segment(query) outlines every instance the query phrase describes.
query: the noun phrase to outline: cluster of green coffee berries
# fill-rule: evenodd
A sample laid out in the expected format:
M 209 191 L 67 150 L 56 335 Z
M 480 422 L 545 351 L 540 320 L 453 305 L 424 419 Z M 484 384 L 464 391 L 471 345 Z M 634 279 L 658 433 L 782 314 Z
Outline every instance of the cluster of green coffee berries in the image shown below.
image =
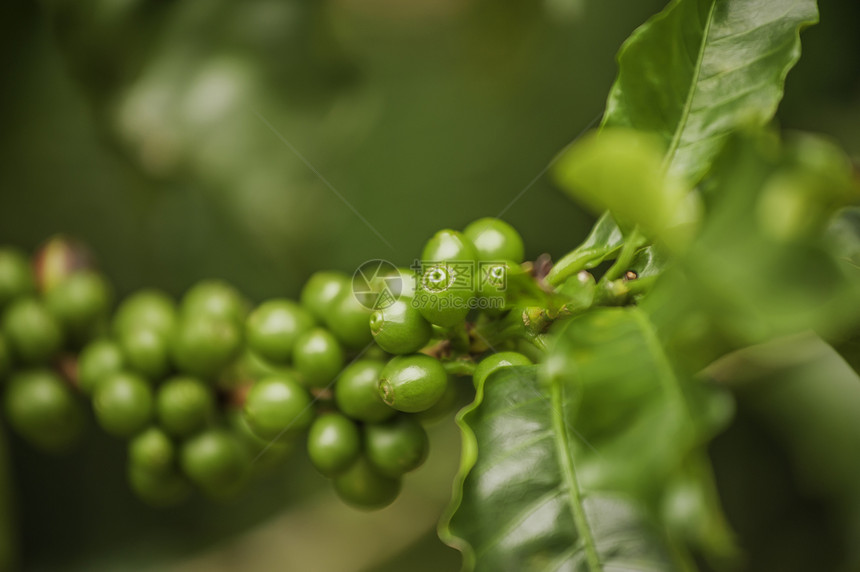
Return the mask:
M 114 307 L 111 286 L 92 266 L 81 248 L 66 239 L 53 239 L 31 260 L 15 249 L 0 249 L 0 380 L 4 381 L 4 412 L 9 425 L 24 439 L 46 450 L 67 450 L 80 438 L 90 415 L 106 433 L 128 441 L 128 478 L 132 490 L 149 503 L 167 505 L 181 501 L 195 488 L 215 497 L 229 495 L 244 486 L 255 472 L 287 457 L 297 439 L 305 439 L 309 458 L 318 471 L 331 479 L 338 495 L 351 506 L 376 509 L 392 502 L 400 491 L 402 476 L 423 464 L 429 450 L 425 424 L 452 411 L 462 390 L 473 386 L 456 379 L 473 377 L 476 385 L 501 366 L 530 364 L 530 359 L 515 350 L 521 312 L 512 312 L 511 286 L 523 277 L 523 242 L 514 229 L 498 219 L 480 219 L 461 231 L 443 230 L 431 238 L 410 270 L 377 264 L 372 274 L 320 272 L 310 276 L 298 300 L 270 299 L 254 307 L 232 287 L 221 281 L 208 280 L 191 287 L 178 302 L 159 290 L 139 290 Z

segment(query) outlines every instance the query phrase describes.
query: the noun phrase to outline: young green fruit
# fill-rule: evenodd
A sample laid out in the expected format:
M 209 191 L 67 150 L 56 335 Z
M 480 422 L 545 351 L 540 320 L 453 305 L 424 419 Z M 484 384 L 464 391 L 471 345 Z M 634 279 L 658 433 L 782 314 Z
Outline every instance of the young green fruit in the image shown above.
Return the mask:
M 280 376 L 265 378 L 255 383 L 247 394 L 243 409 L 245 418 L 254 433 L 264 439 L 275 439 L 284 434 L 296 433 L 308 427 L 313 419 L 312 403 L 308 392 L 293 378 L 284 375 Z
M 347 470 L 334 478 L 333 483 L 336 493 L 346 504 L 362 510 L 374 510 L 383 508 L 391 504 L 397 497 L 401 489 L 401 479 L 382 476 L 363 457 L 359 457 L 355 463 Z
M 428 343 L 432 334 L 431 324 L 422 316 L 420 311 L 412 307 L 409 300 L 397 300 L 388 307 L 374 311 L 370 318 L 370 330 L 376 343 L 385 351 L 392 354 L 404 354 L 416 352 Z
M 151 389 L 148 383 L 139 375 L 128 372 L 116 372 L 107 376 L 98 383 L 93 393 L 93 405 L 96 418 L 101 427 L 109 434 L 119 437 L 129 437 L 144 429 L 151 419 L 153 411 L 153 398 Z
M 164 376 L 169 370 L 170 366 L 169 346 L 168 339 L 157 331 L 146 327 L 123 329 L 119 337 L 119 345 L 122 350 L 125 361 L 129 369 L 138 373 L 151 380 L 157 380 Z
M 399 267 L 397 270 L 400 281 L 400 293 L 394 292 L 398 299 L 409 299 L 413 297 L 416 291 L 417 285 L 420 279 L 420 274 L 416 273 L 413 269 L 403 267 Z
M 508 280 L 511 270 L 510 262 L 502 261 L 503 262 L 479 263 L 477 293 L 482 299 L 479 303 L 480 308 L 497 314 L 507 306 L 508 294 Z
M 173 337 L 171 349 L 174 362 L 182 372 L 204 378 L 213 378 L 237 357 L 241 348 L 241 333 L 235 322 L 229 319 L 203 314 L 186 314 L 180 319 Z
M 355 423 L 340 413 L 328 413 L 318 417 L 310 427 L 308 435 L 307 446 L 309 458 L 316 469 L 325 476 L 334 477 L 349 468 L 359 456 L 361 448 L 360 432 Z
M 92 342 L 84 347 L 78 358 L 78 386 L 84 394 L 91 395 L 98 383 L 107 375 L 122 370 L 125 365 L 125 359 L 119 345 L 112 340 L 100 339 Z
M 61 326 L 54 316 L 49 312 L 42 302 L 34 298 L 19 298 L 8 307 L 3 315 L 2 330 L 17 359 L 27 364 L 40 364 L 48 361 L 57 354 L 62 347 L 64 338 Z
M 133 465 L 148 471 L 166 473 L 172 469 L 175 455 L 174 445 L 170 438 L 164 431 L 157 427 L 152 426 L 133 438 L 129 443 L 128 448 L 129 462 Z
M 218 280 L 205 280 L 198 283 L 189 290 L 182 299 L 180 311 L 183 316 L 206 316 L 230 321 L 237 325 L 243 324 L 248 308 L 247 303 L 235 288 L 225 282 Z
M 128 479 L 130 487 L 137 497 L 146 503 L 159 508 L 174 506 L 185 500 L 191 492 L 191 488 L 187 480 L 175 470 L 161 471 L 152 471 L 130 462 L 128 468 Z
M 483 218 L 472 222 L 465 228 L 463 233 L 471 242 L 474 246 L 479 260 L 488 261 L 510 261 L 516 264 L 522 263 L 524 256 L 524 247 L 522 238 L 512 226 L 498 218 Z
M 146 289 L 137 292 L 124 300 L 119 306 L 116 312 L 113 323 L 113 331 L 119 335 L 128 330 L 142 328 L 157 332 L 167 339 L 172 333 L 177 320 L 177 311 L 173 300 L 166 294 L 158 290 Z
M 0 248 L 0 311 L 17 298 L 33 294 L 35 290 L 35 282 L 29 261 L 24 253 L 14 248 Z
M 416 308 L 427 321 L 438 326 L 447 327 L 458 325 L 464 321 L 472 306 L 474 297 L 473 266 L 463 265 L 437 264 L 426 268 L 422 276 L 420 287 L 410 302 L 413 308 Z
M 156 397 L 156 409 L 158 418 L 161 424 L 170 434 L 178 436 L 187 436 L 205 428 L 214 417 L 216 409 L 214 396 L 209 386 L 196 378 L 184 376 L 177 376 L 169 379 L 162 384 L 158 390 Z
M 398 477 L 419 467 L 426 459 L 429 449 L 429 440 L 426 432 L 419 422 L 412 417 L 401 415 L 384 423 L 366 425 L 364 429 L 364 449 L 366 458 L 380 474 L 391 477 Z
M 344 360 L 344 354 L 337 340 L 330 332 L 322 328 L 314 328 L 301 335 L 297 340 L 294 348 L 293 359 L 294 366 L 305 384 L 311 387 L 324 387 L 333 381 L 343 368 Z
M 420 279 L 420 273 L 413 268 L 392 268 L 380 268 L 380 274 L 374 279 L 370 281 L 371 292 L 364 295 L 365 301 L 371 301 L 370 306 L 375 307 L 381 307 L 391 300 L 411 298 L 415 293 L 416 285 Z
M 298 336 L 314 326 L 314 319 L 308 311 L 292 301 L 279 299 L 267 301 L 254 310 L 249 316 L 246 325 L 246 337 L 249 348 L 266 359 L 276 363 L 288 362 L 292 354 L 294 344 Z
M 251 470 L 255 473 L 261 473 L 278 466 L 282 466 L 284 459 L 294 450 L 295 442 L 286 435 L 274 441 L 259 437 L 251 428 L 243 414 L 241 409 L 230 409 L 227 414 L 229 425 L 244 446 L 247 453 L 253 460 Z
M 372 336 L 368 324 L 368 320 L 372 311 L 369 307 L 364 306 L 354 295 L 350 288 L 346 288 L 339 294 L 325 318 L 325 322 L 329 329 L 345 347 L 353 349 L 362 349 L 371 342 Z
M 345 368 L 337 380 L 334 389 L 335 399 L 338 409 L 353 419 L 366 422 L 380 422 L 391 417 L 396 411 L 384 403 L 378 389 L 380 374 L 385 364 L 378 360 L 361 359 L 354 362 Z
M 5 415 L 13 429 L 29 442 L 38 447 L 50 451 L 60 451 L 68 448 L 79 440 L 84 426 L 84 416 L 81 404 L 76 398 L 69 386 L 53 372 L 49 370 L 30 370 L 14 374 L 9 380 L 4 399 Z
M 294 375 L 294 371 L 287 365 L 273 363 L 259 355 L 255 352 L 246 348 L 236 361 L 232 374 L 234 379 L 242 379 L 251 380 L 274 375 L 279 375 L 283 373 L 290 375 Z
M 212 429 L 194 436 L 183 444 L 180 455 L 180 463 L 183 471 L 190 480 L 210 495 L 219 496 L 232 494 L 243 484 L 249 471 L 251 460 L 242 444 L 234 434 L 226 430 Z
M 384 402 L 395 409 L 406 412 L 418 412 L 428 409 L 438 402 L 445 392 L 447 383 L 447 374 L 439 361 L 422 353 L 403 356 L 398 356 L 391 359 L 380 373 L 379 392 Z
M 458 262 L 474 262 L 479 258 L 474 245 L 463 233 L 454 230 L 446 229 L 439 231 L 426 243 L 422 252 L 422 262 L 427 263 Z
M 459 384 L 452 381 L 450 376 L 444 394 L 433 406 L 428 409 L 414 414 L 413 418 L 420 422 L 425 426 L 431 425 L 453 413 L 461 402 L 461 393 Z
M 349 289 L 350 282 L 348 277 L 342 273 L 322 271 L 313 274 L 307 281 L 300 294 L 300 302 L 319 322 L 323 322 L 330 313 L 335 301 L 342 291 Z
M 80 339 L 91 335 L 106 323 L 107 317 L 113 298 L 112 290 L 104 277 L 94 271 L 82 271 L 71 274 L 60 281 L 45 295 L 46 307 L 61 323 L 68 334 L 74 339 Z
M 522 354 L 517 352 L 508 351 L 493 354 L 483 359 L 477 366 L 473 374 L 473 382 L 476 388 L 482 386 L 490 375 L 499 370 L 507 367 L 532 365 L 531 359 Z

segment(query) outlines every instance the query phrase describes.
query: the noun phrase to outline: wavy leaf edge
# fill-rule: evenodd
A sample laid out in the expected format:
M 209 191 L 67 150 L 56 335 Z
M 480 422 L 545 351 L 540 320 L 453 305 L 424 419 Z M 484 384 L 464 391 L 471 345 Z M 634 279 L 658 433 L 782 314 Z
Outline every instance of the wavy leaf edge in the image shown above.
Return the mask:
M 618 72 L 608 93 L 604 113 L 600 123 L 599 129 L 615 124 L 624 125 L 639 129 L 636 125 L 627 122 L 617 123 L 619 117 L 627 114 L 618 102 L 624 94 L 623 78 L 624 62 L 625 56 L 643 44 L 647 47 L 651 30 L 670 18 L 686 2 L 691 2 L 696 0 L 671 0 L 667 6 L 636 28 L 622 44 L 617 53 L 615 59 Z M 694 79 L 689 86 L 678 123 L 674 128 L 664 160 L 664 168 L 668 171 L 673 171 L 673 163 L 677 157 L 677 150 L 687 124 L 697 89 L 701 82 L 701 67 L 708 48 L 707 44 L 717 7 L 721 3 L 727 3 L 732 0 L 710 0 L 706 19 L 696 58 Z M 762 127 L 772 120 L 784 95 L 785 82 L 788 75 L 800 59 L 802 51 L 800 35 L 803 30 L 818 23 L 820 18 L 817 1 L 811 0 L 811 6 L 814 12 L 799 20 L 793 27 L 793 39 L 787 49 L 788 56 L 776 74 L 778 79 L 777 85 L 779 93 L 774 100 L 760 107 L 760 116 L 763 120 L 752 124 Z M 707 137 L 698 140 L 703 141 L 709 137 L 722 138 L 738 128 L 750 125 L 750 118 L 748 113 L 731 122 L 729 126 L 717 130 L 711 129 Z M 692 176 L 687 173 L 679 173 L 692 185 L 697 184 L 708 172 L 722 145 L 717 145 L 701 171 Z

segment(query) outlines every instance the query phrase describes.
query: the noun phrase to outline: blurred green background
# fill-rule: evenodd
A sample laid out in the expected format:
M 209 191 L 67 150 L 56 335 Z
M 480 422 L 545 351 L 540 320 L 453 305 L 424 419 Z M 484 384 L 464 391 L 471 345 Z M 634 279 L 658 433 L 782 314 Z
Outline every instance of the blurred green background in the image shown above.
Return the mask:
M 227 278 L 253 299 L 296 294 L 310 272 L 328 267 L 349 272 L 371 257 L 408 265 L 433 231 L 500 214 L 523 233 L 529 258 L 545 252 L 559 258 L 585 235 L 592 218 L 561 195 L 542 172 L 556 153 L 599 117 L 615 72 L 614 53 L 633 29 L 666 3 L 661 0 L 417 1 L 192 0 L 149 2 L 138 0 L 8 1 L 0 9 L 0 242 L 31 249 L 56 232 L 75 234 L 90 244 L 121 295 L 143 286 L 156 286 L 178 295 L 199 278 Z M 182 570 L 456 570 L 460 558 L 436 540 L 434 525 L 448 497 L 460 439 L 450 419 L 434 429 L 431 462 L 408 481 L 406 496 L 384 512 L 369 517 L 343 507 L 297 452 L 294 465 L 281 469 L 231 504 L 200 503 L 163 513 L 142 506 L 126 491 L 122 445 L 92 431 L 86 445 L 69 458 L 44 458 L 10 437 L 10 462 L 21 566 L 29 570 L 114 570 L 172 566 Z M 860 158 L 860 5 L 854 1 L 822 0 L 822 24 L 804 33 L 804 58 L 790 76 L 779 120 L 782 126 L 830 133 L 856 158 Z

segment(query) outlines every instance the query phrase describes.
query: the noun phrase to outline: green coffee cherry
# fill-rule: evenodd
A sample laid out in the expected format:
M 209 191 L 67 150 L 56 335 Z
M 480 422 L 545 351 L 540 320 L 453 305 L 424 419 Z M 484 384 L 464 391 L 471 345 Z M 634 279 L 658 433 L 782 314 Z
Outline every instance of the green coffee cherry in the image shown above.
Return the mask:
M 433 406 L 428 409 L 414 414 L 413 418 L 426 426 L 431 425 L 447 416 L 456 410 L 461 401 L 461 392 L 457 383 L 449 377 L 444 394 Z
M 521 366 L 532 365 L 531 359 L 522 354 L 517 352 L 508 351 L 493 354 L 483 359 L 477 366 L 473 374 L 473 382 L 476 388 L 482 386 L 488 377 L 493 373 L 503 368 L 514 366 Z
M 121 303 L 116 312 L 113 323 L 114 332 L 118 334 L 128 330 L 141 328 L 154 331 L 167 338 L 172 334 L 177 320 L 177 312 L 175 304 L 171 298 L 159 290 L 149 289 L 136 292 Z
M 58 282 L 45 296 L 46 305 L 49 310 L 60 322 L 71 338 L 80 340 L 90 337 L 105 325 L 113 297 L 112 289 L 102 275 L 91 271 L 81 271 L 70 275 Z
M 402 486 L 400 478 L 393 478 L 380 475 L 362 456 L 347 470 L 334 478 L 333 483 L 336 493 L 346 503 L 358 509 L 369 510 L 381 509 L 391 504 L 398 496 Z
M 13 429 L 25 439 L 40 448 L 50 451 L 60 451 L 68 448 L 78 440 L 84 428 L 84 416 L 82 406 L 66 383 L 50 370 L 30 370 L 14 374 L 9 380 L 4 401 L 6 417 Z
M 241 348 L 241 334 L 235 322 L 228 319 L 200 314 L 186 314 L 180 319 L 173 337 L 171 349 L 174 363 L 184 373 L 205 378 L 212 378 L 236 358 Z
M 255 434 L 251 428 L 240 409 L 233 409 L 228 412 L 228 423 L 245 448 L 247 453 L 253 461 L 251 468 L 254 473 L 264 472 L 276 466 L 281 466 L 283 460 L 294 450 L 294 441 L 286 435 L 279 438 L 275 441 L 264 439 Z
M 39 364 L 47 362 L 63 347 L 63 334 L 60 324 L 41 302 L 34 298 L 19 298 L 8 307 L 3 317 L 3 332 L 12 349 L 15 356 L 21 361 L 27 364 Z
M 180 310 L 183 316 L 204 316 L 226 320 L 229 320 L 238 325 L 243 323 L 248 310 L 248 304 L 235 288 L 225 282 L 218 280 L 206 280 L 200 282 L 191 288 L 182 299 Z
M 308 455 L 313 465 L 319 472 L 328 477 L 332 477 L 343 472 L 351 466 L 359 456 L 361 448 L 360 432 L 355 423 L 343 415 L 336 413 L 328 413 L 318 417 L 310 427 L 307 443 Z
M 137 497 L 146 503 L 159 508 L 174 506 L 185 500 L 191 492 L 191 488 L 187 480 L 174 470 L 169 470 L 165 472 L 148 470 L 133 463 L 129 463 L 128 470 L 128 478 L 130 487 Z
M 115 341 L 102 339 L 94 341 L 84 347 L 78 358 L 78 385 L 83 393 L 91 395 L 95 388 L 102 379 L 109 374 L 121 371 L 125 365 L 125 359 L 119 345 Z
M 158 380 L 168 372 L 170 367 L 170 351 L 168 339 L 156 330 L 144 327 L 124 329 L 119 338 L 119 344 L 127 365 L 129 369 L 141 374 L 151 380 Z
M 285 372 L 288 376 L 296 374 L 290 367 L 273 363 L 260 356 L 247 348 L 236 361 L 232 374 L 234 379 L 257 379 L 273 375 L 279 375 Z
M 296 369 L 303 382 L 309 387 L 323 387 L 334 381 L 344 365 L 344 354 L 337 340 L 330 332 L 322 328 L 315 328 L 303 334 L 297 339 L 294 349 L 293 362 Z
M 380 422 L 391 417 L 396 411 L 384 403 L 378 389 L 380 374 L 385 364 L 381 361 L 365 359 L 356 361 L 345 368 L 336 382 L 334 391 L 335 399 L 338 409 L 351 418 L 359 421 L 372 422 Z
M 428 409 L 437 403 L 445 392 L 447 381 L 447 374 L 439 361 L 429 356 L 421 354 L 413 354 L 404 356 L 398 356 L 391 359 L 380 373 L 379 392 L 384 402 L 395 409 L 406 412 L 418 412 Z
M 417 286 L 420 280 L 421 276 L 411 269 L 407 268 L 398 268 L 398 272 L 400 279 L 400 292 L 394 294 L 400 299 L 411 299 L 415 294 Z
M 29 260 L 23 252 L 13 248 L 0 248 L 0 311 L 17 298 L 32 295 L 35 291 L 35 282 Z
M 280 299 L 265 302 L 251 313 L 246 323 L 246 337 L 249 348 L 264 358 L 273 362 L 282 363 L 289 361 L 297 337 L 314 326 L 314 319 L 309 312 L 294 302 Z
M 418 274 L 411 268 L 401 268 L 392 269 L 377 276 L 376 279 L 370 281 L 371 293 L 366 296 L 365 304 L 369 301 L 371 306 L 381 306 L 391 299 L 406 299 L 410 298 L 414 295 L 416 285 L 420 279 L 420 274 Z M 390 295 L 380 296 L 387 290 Z
M 408 416 L 401 415 L 384 423 L 366 425 L 364 429 L 364 449 L 366 458 L 380 474 L 390 477 L 398 477 L 419 467 L 426 459 L 429 449 L 429 440 L 426 432 L 419 422 Z
M 463 233 L 454 230 L 446 229 L 437 232 L 424 246 L 421 260 L 426 263 L 461 262 L 475 261 L 479 258 L 475 247 Z
M 350 282 L 348 277 L 342 273 L 321 271 L 313 274 L 307 281 L 300 294 L 300 302 L 321 324 L 330 313 L 335 301 L 342 292 L 349 289 Z
M 431 324 L 422 316 L 420 311 L 412 306 L 409 300 L 398 300 L 385 308 L 374 311 L 370 318 L 370 329 L 377 344 L 385 351 L 394 354 L 405 354 L 415 352 L 422 348 L 429 342 L 432 332 Z
M 216 406 L 214 396 L 210 387 L 196 378 L 184 376 L 177 376 L 169 379 L 160 386 L 156 395 L 156 410 L 159 421 L 166 431 L 173 435 L 180 436 L 188 436 L 206 427 L 215 416 Z
M 372 341 L 372 337 L 368 323 L 372 310 L 357 300 L 350 288 L 346 288 L 338 295 L 324 321 L 329 329 L 345 347 L 353 349 L 362 349 Z
M 264 439 L 275 439 L 284 434 L 297 433 L 308 427 L 313 419 L 313 411 L 309 393 L 295 379 L 285 376 L 277 376 L 263 379 L 255 383 L 247 395 L 243 410 L 246 421 L 256 435 Z
M 483 218 L 472 222 L 465 228 L 463 233 L 471 242 L 474 246 L 479 260 L 490 261 L 501 261 L 506 260 L 518 264 L 524 260 L 524 247 L 522 238 L 516 230 L 509 224 L 497 218 Z
M 451 230 L 443 230 L 438 232 L 427 242 L 422 253 L 422 272 L 421 279 L 412 301 L 413 307 L 419 310 L 426 320 L 433 324 L 444 327 L 450 327 L 463 322 L 470 310 L 474 296 L 477 253 L 474 246 L 466 236 L 459 232 Z
M 474 297 L 474 283 L 472 274 L 474 267 L 466 265 L 457 265 L 440 264 L 427 267 L 424 271 L 419 289 L 410 302 L 413 308 L 416 308 L 427 321 L 438 326 L 447 327 L 458 325 L 464 321 L 471 308 Z
M 229 495 L 237 491 L 244 482 L 249 470 L 251 460 L 246 450 L 236 435 L 226 430 L 212 429 L 203 432 L 186 441 L 181 448 L 180 459 L 182 470 L 189 479 L 208 494 L 215 496 Z
M 153 411 L 153 396 L 149 385 L 141 376 L 128 372 L 118 372 L 109 375 L 100 381 L 93 392 L 93 405 L 96 418 L 102 428 L 109 434 L 119 437 L 129 437 L 144 429 L 151 419 Z
M 164 431 L 157 427 L 150 427 L 130 440 L 128 448 L 129 462 L 135 466 L 151 472 L 167 473 L 172 469 L 175 455 L 174 445 L 170 438 Z
M 498 314 L 502 310 L 508 306 L 508 279 L 511 269 L 509 262 L 503 261 L 502 262 L 482 263 L 479 266 L 477 279 L 478 281 L 477 294 L 484 299 L 479 303 L 479 307 L 483 310 Z

